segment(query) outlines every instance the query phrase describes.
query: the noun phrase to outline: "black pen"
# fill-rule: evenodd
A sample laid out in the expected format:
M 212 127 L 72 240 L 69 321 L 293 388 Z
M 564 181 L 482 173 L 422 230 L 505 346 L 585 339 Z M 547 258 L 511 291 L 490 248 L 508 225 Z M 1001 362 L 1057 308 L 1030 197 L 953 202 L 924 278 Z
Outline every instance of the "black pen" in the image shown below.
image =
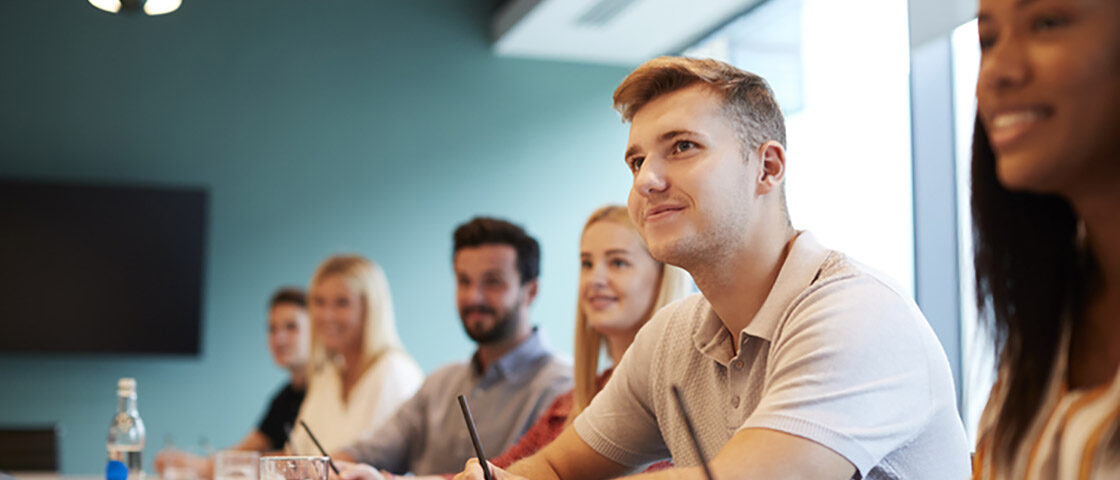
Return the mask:
M 487 460 L 485 455 L 464 395 L 461 394 L 457 397 L 477 455 L 480 464 L 483 471 L 485 480 L 494 480 L 488 465 Z
M 300 418 L 299 422 L 306 432 L 323 456 L 327 458 L 329 465 L 336 475 L 340 475 L 340 471 L 333 462 L 325 450 L 318 441 L 304 421 Z
M 694 447 L 701 466 L 708 480 L 715 480 L 710 470 L 706 460 L 699 441 L 684 404 L 683 397 L 678 386 L 674 384 L 670 387 L 683 419 L 686 428 Z

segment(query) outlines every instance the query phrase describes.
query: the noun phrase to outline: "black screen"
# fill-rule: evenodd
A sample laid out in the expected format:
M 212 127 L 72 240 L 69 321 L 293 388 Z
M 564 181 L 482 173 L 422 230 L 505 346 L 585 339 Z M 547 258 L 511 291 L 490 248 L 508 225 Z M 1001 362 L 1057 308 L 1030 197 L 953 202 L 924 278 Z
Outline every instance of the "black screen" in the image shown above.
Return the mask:
M 207 209 L 206 191 L 197 189 L 133 187 L 0 180 L 0 350 L 12 352 L 145 353 L 198 354 L 200 342 L 204 244 Z

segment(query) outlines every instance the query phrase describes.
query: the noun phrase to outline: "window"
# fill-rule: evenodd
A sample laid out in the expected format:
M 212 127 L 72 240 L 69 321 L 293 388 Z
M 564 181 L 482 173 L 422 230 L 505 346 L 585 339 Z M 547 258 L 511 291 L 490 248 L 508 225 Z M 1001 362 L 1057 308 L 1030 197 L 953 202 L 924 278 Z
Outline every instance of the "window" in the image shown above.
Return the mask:
M 978 324 L 975 294 L 970 199 L 971 140 L 976 109 L 975 90 L 979 69 L 980 54 L 976 21 L 970 21 L 954 30 L 951 37 L 956 155 L 958 220 L 958 239 L 961 310 L 960 314 L 962 359 L 962 400 L 961 411 L 970 443 L 975 444 L 976 427 L 994 381 L 995 372 L 993 342 L 989 333 Z
M 830 0 L 771 0 L 762 3 L 683 52 L 688 56 L 717 58 L 768 78 L 785 112 L 788 132 L 787 199 L 795 227 L 810 229 L 824 245 L 846 253 L 892 278 L 912 297 L 914 290 L 914 256 L 910 121 L 908 3 L 895 0 L 857 0 L 846 2 Z

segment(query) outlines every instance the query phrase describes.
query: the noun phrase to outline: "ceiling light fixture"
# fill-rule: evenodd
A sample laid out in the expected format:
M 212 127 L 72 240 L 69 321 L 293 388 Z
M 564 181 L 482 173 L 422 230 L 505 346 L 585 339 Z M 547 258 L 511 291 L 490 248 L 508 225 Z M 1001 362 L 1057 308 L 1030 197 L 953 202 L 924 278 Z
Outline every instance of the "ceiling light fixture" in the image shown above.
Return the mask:
M 159 15 L 170 13 L 178 9 L 181 4 L 181 0 L 88 0 L 90 4 L 97 8 L 111 13 L 126 12 L 137 12 L 142 11 L 150 16 Z

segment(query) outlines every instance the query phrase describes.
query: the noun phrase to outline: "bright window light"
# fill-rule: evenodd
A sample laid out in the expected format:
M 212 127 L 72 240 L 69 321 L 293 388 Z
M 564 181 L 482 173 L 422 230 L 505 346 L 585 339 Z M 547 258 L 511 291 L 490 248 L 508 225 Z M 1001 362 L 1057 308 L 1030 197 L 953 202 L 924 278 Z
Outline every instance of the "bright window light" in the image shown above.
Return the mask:
M 960 283 L 962 370 L 962 414 L 970 444 L 976 444 L 976 429 L 995 377 L 995 362 L 993 341 L 988 331 L 979 325 L 976 305 L 970 201 L 971 142 L 976 109 L 975 93 L 980 57 L 977 22 L 973 20 L 955 29 L 951 37 L 956 155 L 958 239 Z
M 684 52 L 688 55 L 717 58 L 768 78 L 786 115 L 788 147 L 786 198 L 795 227 L 811 230 L 824 245 L 842 251 L 892 279 L 907 295 L 914 296 L 914 255 L 909 73 L 908 4 L 894 0 L 769 0 Z

